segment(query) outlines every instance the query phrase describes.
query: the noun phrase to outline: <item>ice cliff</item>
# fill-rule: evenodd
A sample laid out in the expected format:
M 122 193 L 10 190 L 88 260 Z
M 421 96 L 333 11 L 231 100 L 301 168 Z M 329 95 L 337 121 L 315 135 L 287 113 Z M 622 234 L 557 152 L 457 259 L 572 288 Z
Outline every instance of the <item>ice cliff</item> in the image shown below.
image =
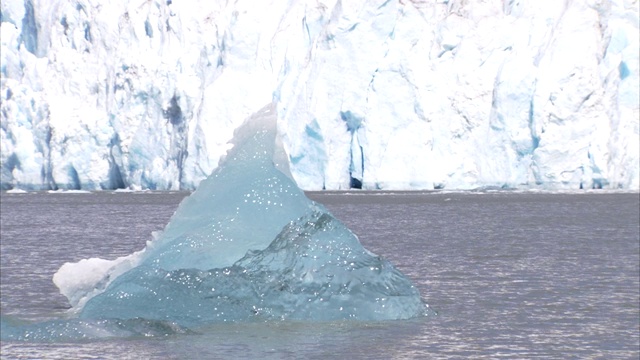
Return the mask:
M 640 189 L 639 168 L 639 4 L 637 0 L 486 0 L 413 0 L 185 1 L 4 0 L 1 4 L 1 185 L 3 189 L 106 189 L 126 187 L 136 189 L 192 189 L 217 167 L 236 126 L 266 103 L 276 101 L 279 127 L 295 181 L 304 189 L 342 189 L 352 187 L 391 189 L 465 189 L 488 186 L 556 189 L 601 188 Z

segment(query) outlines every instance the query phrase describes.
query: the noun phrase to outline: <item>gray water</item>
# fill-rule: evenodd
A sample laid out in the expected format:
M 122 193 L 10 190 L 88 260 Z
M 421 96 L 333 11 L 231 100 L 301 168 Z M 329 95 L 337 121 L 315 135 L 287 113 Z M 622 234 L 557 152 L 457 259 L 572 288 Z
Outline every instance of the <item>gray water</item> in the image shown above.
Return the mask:
M 638 359 L 640 352 L 640 194 L 536 194 L 503 192 L 469 193 L 335 193 L 309 193 L 310 197 L 324 204 L 357 235 L 366 248 L 387 258 L 414 281 L 427 303 L 439 313 L 434 317 L 375 323 L 271 323 L 218 325 L 199 330 L 197 334 L 57 343 L 1 342 L 1 358 L 202 359 L 304 358 L 401 359 L 408 358 L 449 359 L 469 358 Z M 103 192 L 86 194 L 2 193 L 0 204 L 0 303 L 3 314 L 31 321 L 42 321 L 63 316 L 69 305 L 53 284 L 51 278 L 63 263 L 91 257 L 114 258 L 142 249 L 153 231 L 162 229 L 186 193 L 119 193 Z

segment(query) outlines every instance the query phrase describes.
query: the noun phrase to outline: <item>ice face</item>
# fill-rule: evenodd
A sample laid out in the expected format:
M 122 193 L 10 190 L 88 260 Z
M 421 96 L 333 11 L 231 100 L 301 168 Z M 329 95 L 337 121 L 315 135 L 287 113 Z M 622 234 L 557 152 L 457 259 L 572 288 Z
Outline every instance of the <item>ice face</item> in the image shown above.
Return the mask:
M 471 189 L 479 187 L 554 189 L 606 188 L 640 190 L 640 8 L 635 0 L 585 1 L 363 1 L 193 0 L 189 2 L 150 0 L 135 6 L 128 0 L 90 1 L 3 0 L 0 27 L 0 189 L 194 189 L 217 165 L 236 126 L 275 96 L 284 140 L 298 185 L 307 190 L 361 188 L 370 189 Z
M 56 275 L 56 284 L 65 284 L 63 294 L 67 295 L 82 319 L 142 319 L 173 322 L 188 327 L 227 321 L 256 321 L 280 319 L 323 321 L 345 319 L 371 320 L 404 319 L 426 314 L 426 308 L 417 290 L 410 281 L 387 261 L 363 248 L 356 236 L 322 206 L 308 199 L 290 178 L 286 168 L 279 170 L 274 162 L 276 130 L 274 106 L 267 106 L 247 121 L 234 136 L 234 147 L 221 165 L 192 195 L 183 201 L 162 234 L 144 250 L 123 260 L 115 260 L 111 266 L 102 265 L 103 274 L 73 284 L 72 279 L 88 265 L 68 265 Z

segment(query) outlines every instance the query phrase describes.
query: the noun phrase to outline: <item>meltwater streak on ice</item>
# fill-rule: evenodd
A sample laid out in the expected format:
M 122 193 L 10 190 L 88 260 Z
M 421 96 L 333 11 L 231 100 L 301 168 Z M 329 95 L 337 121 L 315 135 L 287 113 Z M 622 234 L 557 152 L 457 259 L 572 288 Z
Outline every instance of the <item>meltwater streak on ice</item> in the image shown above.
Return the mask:
M 274 159 L 282 156 L 282 149 L 276 149 L 276 114 L 273 105 L 268 105 L 246 121 L 234 137 L 234 146 L 222 163 L 209 178 L 202 182 L 197 191 L 183 201 L 163 232 L 142 251 L 113 261 L 94 259 L 64 265 L 53 278 L 74 308 L 77 318 L 16 327 L 3 319 L 2 326 L 5 339 L 60 339 L 188 332 L 184 327 L 196 327 L 219 322 L 280 320 L 327 321 L 346 319 L 367 320 L 405 319 L 427 314 L 428 310 L 414 285 L 387 261 L 363 248 L 356 237 L 321 205 L 309 200 L 288 175 L 288 169 L 277 170 Z

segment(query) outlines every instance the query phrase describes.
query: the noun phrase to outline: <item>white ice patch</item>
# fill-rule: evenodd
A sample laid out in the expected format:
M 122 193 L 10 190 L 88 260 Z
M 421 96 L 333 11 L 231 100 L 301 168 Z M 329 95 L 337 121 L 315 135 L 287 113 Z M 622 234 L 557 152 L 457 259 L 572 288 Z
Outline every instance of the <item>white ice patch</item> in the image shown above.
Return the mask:
M 53 282 L 58 288 L 61 294 L 67 298 L 74 311 L 82 308 L 87 300 L 100 293 L 109 285 L 112 279 L 135 266 L 139 261 L 139 254 L 135 254 L 124 257 L 121 257 L 114 260 L 108 260 L 96 258 L 83 259 L 76 263 L 66 263 L 53 275 Z

